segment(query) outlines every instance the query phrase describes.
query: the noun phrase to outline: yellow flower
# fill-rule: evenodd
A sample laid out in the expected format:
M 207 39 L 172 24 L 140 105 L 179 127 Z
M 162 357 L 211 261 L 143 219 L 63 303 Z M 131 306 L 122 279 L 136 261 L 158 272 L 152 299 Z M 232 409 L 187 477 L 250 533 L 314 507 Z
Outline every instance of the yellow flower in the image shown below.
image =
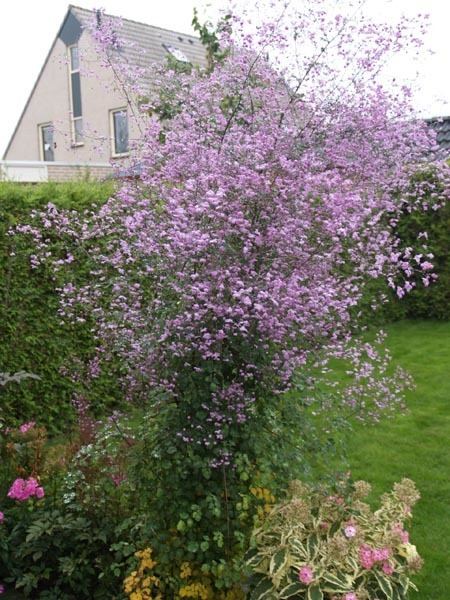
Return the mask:
M 182 579 L 186 579 L 192 575 L 192 570 L 188 562 L 183 562 L 180 568 L 180 576 Z

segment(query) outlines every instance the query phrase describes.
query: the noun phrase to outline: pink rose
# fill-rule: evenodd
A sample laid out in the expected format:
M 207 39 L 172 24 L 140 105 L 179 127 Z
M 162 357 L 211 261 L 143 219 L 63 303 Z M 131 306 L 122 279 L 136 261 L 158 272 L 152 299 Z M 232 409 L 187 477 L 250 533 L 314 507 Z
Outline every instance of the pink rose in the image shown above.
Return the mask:
M 44 489 L 40 486 L 35 478 L 31 477 L 26 480 L 19 478 L 14 481 L 7 495 L 9 498 L 20 501 L 25 501 L 31 497 L 34 496 L 41 499 L 44 495 Z
M 313 572 L 312 568 L 308 566 L 305 566 L 300 568 L 298 575 L 299 581 L 307 585 L 313 580 Z

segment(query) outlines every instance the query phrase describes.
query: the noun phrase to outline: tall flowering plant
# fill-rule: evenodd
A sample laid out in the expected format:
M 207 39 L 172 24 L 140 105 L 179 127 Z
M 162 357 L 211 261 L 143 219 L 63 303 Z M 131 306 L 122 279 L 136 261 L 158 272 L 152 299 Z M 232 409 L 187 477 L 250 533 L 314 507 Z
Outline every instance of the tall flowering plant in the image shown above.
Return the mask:
M 432 262 L 423 237 L 418 251 L 401 247 L 394 228 L 403 211 L 419 210 L 431 193 L 435 207 L 448 198 L 446 168 L 433 159 L 434 139 L 425 124 L 412 117 L 407 89 L 385 90 L 376 76 L 384 60 L 392 53 L 420 47 L 418 34 L 406 20 L 396 25 L 378 25 L 361 16 L 359 2 L 345 2 L 343 15 L 328 11 L 325 0 L 302 3 L 302 9 L 274 2 L 265 2 L 265 23 L 230 13 L 215 39 L 222 51 L 212 70 L 152 68 L 152 85 L 141 107 L 148 119 L 139 144 L 140 179 L 127 183 L 99 212 L 87 213 L 80 219 L 50 205 L 45 213 L 36 213 L 36 225 L 18 229 L 36 237 L 35 268 L 50 264 L 59 287 L 62 319 L 90 321 L 98 341 L 98 353 L 88 368 L 93 378 L 111 357 L 121 360 L 125 391 L 130 399 L 144 398 L 149 411 L 141 436 L 145 460 L 137 461 L 137 477 L 155 510 L 155 529 L 162 537 L 154 546 L 160 567 L 165 563 L 157 548 L 189 549 L 187 559 L 201 562 L 221 577 L 220 561 L 242 551 L 251 520 L 241 502 L 252 479 L 275 471 L 273 463 L 288 464 L 283 454 L 281 415 L 291 419 L 295 409 L 286 411 L 283 394 L 301 381 L 303 391 L 310 388 L 309 367 L 320 373 L 333 356 L 350 360 L 355 381 L 346 394 L 335 393 L 338 409 L 348 407 L 362 417 L 377 417 L 401 398 L 399 379 L 377 378 L 374 363 L 383 361 L 371 346 L 358 343 L 357 306 L 368 278 L 385 276 L 400 296 L 411 287 L 409 280 L 419 272 L 427 285 L 432 278 Z M 79 286 L 69 270 L 81 252 L 92 260 L 91 280 Z M 111 25 L 99 19 L 96 41 L 111 46 Z M 55 251 L 54 236 L 64 241 Z M 363 392 L 364 382 L 368 382 L 371 395 Z M 167 496 L 171 497 L 174 510 L 167 508 Z M 433 177 L 422 178 L 415 175 L 432 172 Z

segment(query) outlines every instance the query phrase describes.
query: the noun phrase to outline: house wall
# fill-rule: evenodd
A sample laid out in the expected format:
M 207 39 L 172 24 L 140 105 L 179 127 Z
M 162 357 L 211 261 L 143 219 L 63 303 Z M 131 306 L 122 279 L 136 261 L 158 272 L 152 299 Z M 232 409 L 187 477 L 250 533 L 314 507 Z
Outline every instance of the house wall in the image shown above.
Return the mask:
M 74 146 L 72 142 L 70 106 L 70 85 L 68 65 L 68 49 L 64 42 L 58 37 L 46 62 L 4 158 L 8 160 L 25 160 L 30 161 L 41 160 L 39 124 L 52 123 L 54 127 L 54 161 L 85 163 L 93 162 L 98 163 L 126 161 L 111 157 L 110 110 L 126 106 L 125 94 L 117 87 L 112 70 L 101 66 L 91 36 L 85 29 L 79 40 L 82 113 L 83 119 L 84 145 Z M 129 133 L 130 141 L 138 137 L 138 129 L 130 114 L 129 121 Z

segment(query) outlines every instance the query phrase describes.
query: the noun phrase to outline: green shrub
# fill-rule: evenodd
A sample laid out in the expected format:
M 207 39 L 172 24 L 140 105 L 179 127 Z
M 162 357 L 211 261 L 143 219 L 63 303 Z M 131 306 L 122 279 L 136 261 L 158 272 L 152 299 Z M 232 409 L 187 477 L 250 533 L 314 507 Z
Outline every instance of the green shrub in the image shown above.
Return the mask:
M 134 564 L 134 553 L 141 548 L 145 540 L 142 531 L 147 519 L 139 504 L 123 470 L 134 438 L 132 431 L 124 420 L 120 424 L 109 420 L 104 426 L 94 423 L 96 429 L 83 445 L 82 437 L 87 433 L 82 431 L 68 443 L 47 443 L 45 429 L 32 423 L 24 424 L 18 429 L 0 431 L 0 582 L 4 582 L 7 590 L 17 589 L 28 598 L 52 600 L 111 600 L 123 598 L 123 580 Z M 44 490 L 43 496 L 13 499 L 7 496 L 8 491 L 18 477 L 22 479 L 34 478 Z
M 250 599 L 335 600 L 372 600 L 381 596 L 388 600 L 407 599 L 409 589 L 416 589 L 409 576 L 421 568 L 422 561 L 415 548 L 409 541 L 409 534 L 404 528 L 404 521 L 411 516 L 411 508 L 420 496 L 411 480 L 405 479 L 394 485 L 393 491 L 382 496 L 380 508 L 374 512 L 363 500 L 370 491 L 370 486 L 363 480 L 352 485 L 344 479 L 334 490 L 314 489 L 297 481 L 291 483 L 289 499 L 276 505 L 261 526 L 254 531 L 253 548 L 249 553 L 247 563 L 254 571 L 253 589 Z
M 434 266 L 434 271 L 438 277 L 436 281 L 427 286 L 423 284 L 420 277 L 416 278 L 415 288 L 400 300 L 384 279 L 368 280 L 364 295 L 357 309 L 362 312 L 367 323 L 373 325 L 378 325 L 403 319 L 427 319 L 450 320 L 450 202 L 446 205 L 436 210 L 431 207 L 427 210 L 404 214 L 399 223 L 397 231 L 402 247 L 416 247 L 419 234 L 426 232 L 428 238 L 427 243 L 427 252 L 433 253 L 434 258 L 430 260 Z M 386 303 L 374 313 L 372 306 L 374 297 L 381 294 L 386 297 Z
M 428 287 L 419 284 L 416 288 L 402 300 L 406 317 L 413 319 L 434 318 L 432 319 L 450 320 L 450 202 L 443 207 L 437 210 L 430 208 L 425 212 L 419 212 L 406 215 L 399 224 L 398 233 L 403 242 L 406 246 L 413 245 L 421 232 L 427 232 L 429 251 L 435 256 L 432 260 L 438 277 L 437 281 Z
M 24 370 L 37 375 L 40 379 L 29 379 L 19 386 L 13 382 L 0 389 L 3 417 L 10 424 L 38 418 L 39 422 L 54 430 L 64 428 L 73 417 L 71 402 L 74 391 L 82 392 L 82 377 L 77 385 L 64 374 L 64 368 L 70 367 L 75 359 L 87 359 L 92 352 L 94 344 L 88 323 L 70 327 L 61 324 L 58 314 L 58 300 L 52 275 L 43 268 L 33 270 L 30 265 L 30 257 L 34 252 L 31 240 L 23 236 L 12 236 L 7 233 L 13 225 L 30 223 L 30 211 L 43 208 L 50 201 L 57 206 L 79 211 L 106 201 L 113 191 L 113 183 L 77 183 L 25 185 L 1 182 L 0 187 L 0 340 L 0 369 L 12 372 Z M 93 406 L 99 409 L 103 406 L 114 404 L 116 393 L 114 387 L 106 377 L 99 377 L 91 391 L 90 399 Z

